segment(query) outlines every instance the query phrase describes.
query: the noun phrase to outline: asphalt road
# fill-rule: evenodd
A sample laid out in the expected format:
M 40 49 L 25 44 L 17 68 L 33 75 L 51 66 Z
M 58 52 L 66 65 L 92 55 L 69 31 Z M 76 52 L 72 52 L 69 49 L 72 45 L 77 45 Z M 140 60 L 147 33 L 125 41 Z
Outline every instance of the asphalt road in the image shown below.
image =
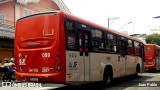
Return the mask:
M 98 90 L 160 90 L 160 72 L 144 72 L 146 73 L 142 73 L 137 77 L 131 77 L 133 76 L 126 77 L 115 79 L 114 80 L 112 84 L 113 85 L 107 86 L 102 85 L 102 83 L 98 82 L 99 83 L 94 83 L 88 84 L 77 86 L 67 86 L 60 84 L 53 84 L 49 83 L 43 84 L 41 85 L 46 87 L 39 87 L 33 88 L 35 87 L 30 88 L 26 87 L 23 87 L 23 90 L 87 90 L 85 89 L 89 90 L 93 90 L 91 89 Z M 7 87 L 0 87 L 0 90 L 22 90 L 22 88 L 14 87 L 11 88 Z M 1 81 L 0 84 L 2 83 Z
M 136 77 L 131 76 L 122 78 L 114 79 L 113 83 L 111 84 L 113 85 L 107 86 L 102 85 L 102 83 L 95 83 L 89 84 L 78 86 L 65 86 L 60 88 L 52 89 L 53 90 L 160 90 L 160 72 L 144 72 L 146 73 L 142 73 L 138 75 L 140 76 Z

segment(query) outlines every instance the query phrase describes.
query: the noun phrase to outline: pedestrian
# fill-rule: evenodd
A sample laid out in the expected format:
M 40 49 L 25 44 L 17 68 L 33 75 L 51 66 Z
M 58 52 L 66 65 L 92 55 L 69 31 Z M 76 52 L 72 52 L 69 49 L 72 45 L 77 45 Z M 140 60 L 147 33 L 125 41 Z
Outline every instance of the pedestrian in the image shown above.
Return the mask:
M 14 69 L 15 67 L 14 58 L 11 58 L 9 62 L 9 67 L 10 69 Z
M 8 67 L 9 69 L 9 59 L 7 58 L 5 58 L 4 63 L 4 67 Z
M 2 78 L 2 68 L 3 64 L 2 66 L 2 61 L 0 59 L 0 81 Z
M 2 67 L 2 61 L 0 59 L 0 67 Z
M 15 69 L 14 58 L 11 58 L 8 65 L 9 69 L 9 72 L 12 74 L 10 75 L 14 75 Z

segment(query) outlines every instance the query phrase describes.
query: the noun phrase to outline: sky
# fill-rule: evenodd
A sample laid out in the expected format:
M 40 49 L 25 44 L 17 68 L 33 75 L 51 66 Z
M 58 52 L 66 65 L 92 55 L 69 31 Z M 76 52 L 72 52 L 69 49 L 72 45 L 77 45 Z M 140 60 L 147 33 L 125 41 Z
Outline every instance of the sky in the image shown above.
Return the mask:
M 128 31 L 128 32 L 129 35 L 134 34 L 144 34 L 150 30 L 154 28 L 159 28 L 160 24 L 160 18 L 156 19 L 152 17 L 159 16 L 160 16 L 160 0 L 63 0 L 63 1 L 68 8 L 72 14 L 79 17 L 90 21 L 103 26 L 108 27 L 108 18 L 110 19 L 115 18 L 119 18 L 114 20 L 109 20 L 110 25 L 109 28 L 118 31 Z M 133 23 L 131 23 L 128 22 L 132 22 Z

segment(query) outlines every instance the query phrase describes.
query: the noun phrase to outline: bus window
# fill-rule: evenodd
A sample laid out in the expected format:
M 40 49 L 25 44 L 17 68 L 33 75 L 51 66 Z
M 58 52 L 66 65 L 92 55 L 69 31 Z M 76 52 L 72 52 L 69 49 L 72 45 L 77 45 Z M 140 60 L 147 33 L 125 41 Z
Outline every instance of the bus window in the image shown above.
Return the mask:
M 67 45 L 68 49 L 76 49 L 76 44 L 75 37 L 75 33 L 69 32 L 67 34 Z
M 108 43 L 107 48 L 111 53 L 117 53 L 117 39 L 115 35 L 111 34 L 107 34 L 108 38 L 108 42 L 106 42 L 107 45 Z
M 147 51 L 152 50 L 152 46 L 145 46 L 145 51 Z
M 98 51 L 99 43 L 97 39 L 96 41 L 96 36 L 95 29 L 93 29 L 91 30 L 92 38 L 92 47 L 93 51 Z
M 105 38 L 104 40 L 104 35 L 102 31 L 98 30 L 92 29 L 91 34 L 92 32 L 92 43 L 93 51 L 99 51 L 100 52 L 105 51 L 105 42 L 104 44 L 105 40 L 104 42 Z
M 104 34 L 101 30 L 101 38 L 99 38 L 99 50 L 103 52 L 105 52 L 105 39 Z
M 94 40 L 92 40 L 92 43 L 93 51 L 98 51 L 99 43 L 98 41 Z
M 101 41 L 99 45 L 99 49 L 104 51 L 105 49 L 105 45 L 103 41 Z
M 110 44 L 108 40 L 108 33 L 105 34 L 105 38 L 106 46 L 105 44 L 106 48 L 106 52 L 110 52 Z
M 74 23 L 70 21 L 67 21 L 66 24 L 66 35 L 67 45 L 67 49 L 76 49 L 77 45 L 76 47 L 76 33 L 74 32 L 76 32 L 74 27 Z
M 67 21 L 66 24 L 66 29 L 69 30 L 74 30 L 74 26 L 73 22 Z
M 140 43 L 135 41 L 134 40 L 135 51 L 135 55 L 140 55 Z
M 132 54 L 132 41 L 130 40 L 128 40 L 128 44 L 127 49 L 128 55 Z
M 145 55 L 144 54 L 144 44 L 142 43 L 140 43 L 140 56 L 144 59 L 142 60 L 146 60 L 144 58 Z

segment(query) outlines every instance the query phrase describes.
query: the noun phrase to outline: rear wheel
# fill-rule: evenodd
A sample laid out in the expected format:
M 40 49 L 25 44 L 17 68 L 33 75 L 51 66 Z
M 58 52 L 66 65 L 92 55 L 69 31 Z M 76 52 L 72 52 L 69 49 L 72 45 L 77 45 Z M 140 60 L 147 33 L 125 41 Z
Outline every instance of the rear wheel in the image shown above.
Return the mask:
M 135 76 L 138 76 L 138 73 L 140 73 L 140 66 L 138 64 L 136 67 L 136 72 Z
M 104 74 L 103 79 L 104 84 L 108 86 L 109 85 L 111 84 L 112 78 L 112 74 L 110 70 L 105 70 Z

